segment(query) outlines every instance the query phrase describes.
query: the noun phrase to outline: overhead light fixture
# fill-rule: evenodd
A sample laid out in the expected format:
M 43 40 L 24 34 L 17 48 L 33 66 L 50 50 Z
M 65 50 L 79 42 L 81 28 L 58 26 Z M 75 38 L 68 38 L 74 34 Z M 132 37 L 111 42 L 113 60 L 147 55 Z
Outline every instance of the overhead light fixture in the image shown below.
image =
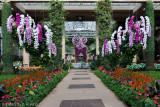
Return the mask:
M 77 20 L 79 21 L 83 21 L 83 16 L 77 16 Z

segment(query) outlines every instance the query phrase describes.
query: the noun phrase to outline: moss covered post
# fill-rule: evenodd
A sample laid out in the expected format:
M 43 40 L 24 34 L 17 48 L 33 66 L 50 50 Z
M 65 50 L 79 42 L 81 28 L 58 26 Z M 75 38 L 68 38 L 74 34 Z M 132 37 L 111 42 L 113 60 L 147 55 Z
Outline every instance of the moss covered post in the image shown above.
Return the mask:
M 145 57 L 146 63 L 146 70 L 154 70 L 155 69 L 154 64 L 154 54 L 155 50 L 154 37 L 154 9 L 153 2 L 150 0 L 148 0 L 146 3 L 145 11 L 145 15 L 149 17 L 150 18 L 151 28 L 151 37 L 148 38 L 147 43 L 147 47 L 145 51 L 145 55 L 146 59 Z
M 95 11 L 96 15 L 96 17 L 98 25 L 98 30 L 99 42 L 100 40 L 99 45 L 99 49 L 101 54 L 102 45 L 103 47 L 103 42 L 107 37 L 107 39 L 111 37 L 110 32 L 110 26 L 112 18 L 111 12 L 112 12 L 111 4 L 110 0 L 105 0 L 103 1 L 99 1 L 97 7 Z
M 52 62 L 54 66 L 55 69 L 59 69 L 62 65 L 63 64 L 62 61 L 63 63 L 62 58 L 62 39 L 64 27 L 65 15 L 66 11 L 63 8 L 63 2 L 56 0 L 51 0 L 50 5 L 51 3 L 50 18 L 51 24 L 51 28 L 53 33 L 53 37 L 52 39 L 55 43 L 55 44 L 57 47 L 57 56 L 55 57 L 53 57 Z
M 3 69 L 2 73 L 5 74 L 9 74 L 13 73 L 13 41 L 11 35 L 7 30 L 7 19 L 11 14 L 12 13 L 10 4 L 5 2 L 4 2 L 2 6 L 2 40 L 3 52 L 2 50 L 3 54 L 2 56 L 3 60 L 2 58 L 3 64 Z

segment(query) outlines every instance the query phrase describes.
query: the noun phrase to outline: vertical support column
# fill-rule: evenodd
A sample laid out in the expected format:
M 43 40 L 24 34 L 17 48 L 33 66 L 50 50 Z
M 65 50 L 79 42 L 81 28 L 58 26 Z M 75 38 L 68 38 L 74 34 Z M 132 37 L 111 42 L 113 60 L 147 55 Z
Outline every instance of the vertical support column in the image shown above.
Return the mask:
M 23 48 L 23 66 L 28 67 L 29 67 L 29 53 L 26 52 L 25 48 Z
M 98 29 L 98 22 L 96 22 L 96 55 L 99 55 L 99 42 Z
M 65 62 L 65 29 L 63 29 L 62 42 L 62 60 L 63 58 Z

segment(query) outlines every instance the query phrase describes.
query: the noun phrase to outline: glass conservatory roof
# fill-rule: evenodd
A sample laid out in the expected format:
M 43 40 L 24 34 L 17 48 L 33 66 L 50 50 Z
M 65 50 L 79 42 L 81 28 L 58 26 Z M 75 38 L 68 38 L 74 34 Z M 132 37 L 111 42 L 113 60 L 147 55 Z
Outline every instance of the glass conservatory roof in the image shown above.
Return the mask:
M 45 2 L 38 2 L 32 3 L 34 2 L 30 3 L 26 3 L 16 2 L 25 9 L 28 10 L 41 10 L 39 9 L 44 10 L 49 9 L 49 4 L 51 3 Z M 136 8 L 136 6 L 137 6 L 142 3 L 111 3 L 112 5 L 113 10 L 130 10 Z M 64 6 L 91 6 L 96 7 L 97 3 L 82 3 L 74 2 L 76 3 L 70 2 L 72 3 L 64 3 Z M 160 3 L 154 3 L 154 6 L 155 10 L 160 10 Z M 0 3 L 0 10 L 1 8 L 3 3 Z M 35 8 L 33 7 L 34 5 L 35 7 Z

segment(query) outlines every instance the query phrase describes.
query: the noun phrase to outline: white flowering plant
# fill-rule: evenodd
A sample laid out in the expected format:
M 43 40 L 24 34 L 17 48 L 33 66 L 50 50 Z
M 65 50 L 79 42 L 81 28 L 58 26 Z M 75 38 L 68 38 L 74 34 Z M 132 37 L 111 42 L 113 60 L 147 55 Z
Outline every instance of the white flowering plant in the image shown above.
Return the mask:
M 56 46 L 53 42 L 52 39 L 53 34 L 51 30 L 47 25 L 44 25 L 44 27 L 39 24 L 36 25 L 33 19 L 28 15 L 25 18 L 25 15 L 17 13 L 15 18 L 11 15 L 7 20 L 7 27 L 8 31 L 12 34 L 13 39 L 17 42 L 20 48 L 25 48 L 27 52 L 43 64 L 45 64 L 46 65 L 51 57 L 56 56 L 57 51 Z M 15 25 L 11 23 L 16 23 Z M 43 56 L 43 57 L 40 56 L 44 55 Z

